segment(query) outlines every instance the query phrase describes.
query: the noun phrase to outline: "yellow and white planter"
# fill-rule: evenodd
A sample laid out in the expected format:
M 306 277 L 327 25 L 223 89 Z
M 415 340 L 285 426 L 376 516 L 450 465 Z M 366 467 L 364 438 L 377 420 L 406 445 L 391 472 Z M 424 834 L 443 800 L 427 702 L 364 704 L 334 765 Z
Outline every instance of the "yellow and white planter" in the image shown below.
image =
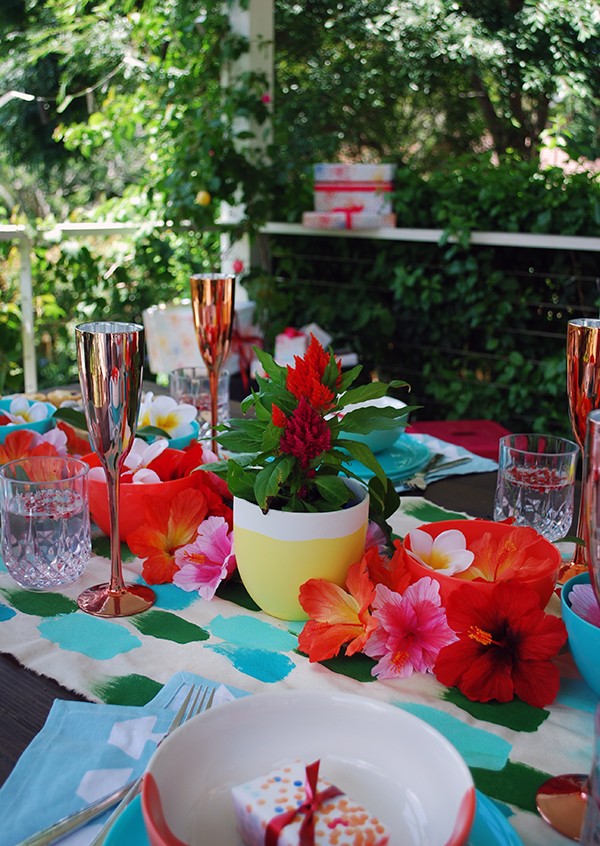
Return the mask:
M 345 480 L 359 501 L 355 504 L 339 511 L 312 513 L 296 513 L 271 510 L 265 515 L 257 505 L 238 498 L 234 499 L 233 515 L 234 531 L 234 547 L 239 572 L 244 585 L 252 598 L 267 613 L 283 620 L 306 620 L 307 616 L 298 601 L 299 587 L 310 578 L 320 578 L 333 582 L 343 587 L 349 567 L 363 556 L 369 509 L 369 498 L 366 489 L 355 480 Z

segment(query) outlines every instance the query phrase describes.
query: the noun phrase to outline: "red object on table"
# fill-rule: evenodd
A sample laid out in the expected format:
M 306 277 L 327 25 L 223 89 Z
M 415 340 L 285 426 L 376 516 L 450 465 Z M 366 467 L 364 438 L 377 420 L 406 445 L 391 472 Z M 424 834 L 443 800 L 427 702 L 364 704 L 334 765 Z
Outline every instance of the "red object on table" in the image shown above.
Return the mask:
M 475 420 L 420 421 L 410 424 L 405 431 L 415 433 L 427 434 L 444 441 L 458 445 L 477 455 L 497 461 L 498 459 L 499 439 L 511 432 L 493 420 Z

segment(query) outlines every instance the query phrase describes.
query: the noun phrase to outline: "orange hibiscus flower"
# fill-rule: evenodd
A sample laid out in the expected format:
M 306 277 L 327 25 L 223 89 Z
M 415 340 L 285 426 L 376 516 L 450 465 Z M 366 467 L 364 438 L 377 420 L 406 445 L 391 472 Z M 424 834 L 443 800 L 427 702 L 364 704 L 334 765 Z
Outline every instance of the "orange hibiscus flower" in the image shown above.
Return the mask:
M 346 581 L 347 591 L 332 583 L 322 579 L 311 579 L 301 586 L 299 596 L 300 603 L 311 619 L 305 625 L 299 637 L 299 649 L 309 655 L 310 662 L 320 661 L 336 656 L 343 645 L 347 644 L 346 655 L 350 656 L 362 650 L 371 634 L 379 624 L 370 612 L 370 606 L 375 596 L 375 587 L 369 576 L 367 564 L 367 555 L 349 568 Z
M 26 457 L 33 456 L 54 456 L 58 455 L 56 448 L 51 444 L 46 442 L 42 442 L 37 445 L 38 437 L 35 432 L 25 429 L 19 429 L 7 435 L 4 442 L 0 447 L 0 464 Z
M 173 576 L 178 569 L 175 563 L 175 550 L 192 542 L 196 536 L 198 528 L 209 513 L 209 505 L 203 491 L 183 490 L 174 497 L 168 507 L 147 497 L 144 506 L 145 523 L 127 536 L 127 544 L 133 553 L 144 560 L 142 575 L 149 584 L 159 584 L 172 582 Z

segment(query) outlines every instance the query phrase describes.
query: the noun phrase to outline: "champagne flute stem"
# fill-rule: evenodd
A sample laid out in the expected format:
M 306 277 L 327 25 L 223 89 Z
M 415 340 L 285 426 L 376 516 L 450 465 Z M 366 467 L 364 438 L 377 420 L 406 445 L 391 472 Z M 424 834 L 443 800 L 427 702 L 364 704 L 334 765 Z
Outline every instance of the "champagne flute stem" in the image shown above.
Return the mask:
M 113 594 L 121 594 L 125 589 L 122 572 L 121 552 L 119 526 L 120 482 L 119 471 L 106 470 L 107 487 L 109 506 L 110 532 L 111 566 L 111 571 L 109 587 L 109 592 Z
M 211 410 L 211 447 L 213 452 L 218 455 L 218 444 L 216 439 L 218 418 L 218 395 L 219 373 L 218 368 L 211 367 L 209 370 L 209 383 Z

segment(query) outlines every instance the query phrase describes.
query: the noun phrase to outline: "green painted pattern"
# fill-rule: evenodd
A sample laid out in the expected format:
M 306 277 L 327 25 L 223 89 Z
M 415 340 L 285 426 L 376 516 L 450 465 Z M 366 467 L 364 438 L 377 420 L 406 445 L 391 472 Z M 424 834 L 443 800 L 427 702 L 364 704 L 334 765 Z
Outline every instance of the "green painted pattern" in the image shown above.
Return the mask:
M 21 613 L 43 617 L 52 617 L 65 614 L 71 614 L 78 610 L 77 602 L 61 594 L 46 592 L 37 592 L 18 589 L 2 589 L 0 592 L 11 605 Z
M 210 634 L 204 629 L 169 612 L 157 610 L 152 610 L 131 618 L 131 622 L 142 634 L 164 640 L 172 641 L 180 644 L 207 640 Z
M 110 547 L 110 539 L 104 535 L 99 535 L 92 539 L 92 549 L 95 554 L 110 560 L 111 556 Z M 121 543 L 121 557 L 122 561 L 130 561 L 136 558 L 125 543 Z
M 526 811 L 536 813 L 535 797 L 537 789 L 546 780 L 551 777 L 550 773 L 544 772 L 524 764 L 508 761 L 504 768 L 498 771 L 476 768 L 470 768 L 476 787 L 488 796 L 495 799 L 518 807 Z
M 347 676 L 361 682 L 374 682 L 376 679 L 371 673 L 372 668 L 377 662 L 365 655 L 358 653 L 350 657 L 342 655 L 319 662 L 323 666 L 336 673 Z
M 452 512 L 425 500 L 420 498 L 415 500 L 407 499 L 402 500 L 402 509 L 405 514 L 426 523 L 457 519 L 469 519 L 468 516 L 461 512 Z
M 468 699 L 456 688 L 447 688 L 442 696 L 446 701 L 450 702 L 468 713 L 479 721 L 500 725 L 513 730 L 527 732 L 535 732 L 549 716 L 549 711 L 532 706 L 516 698 L 510 702 L 504 703 L 493 702 L 487 703 L 474 702 Z
M 138 706 L 144 706 L 156 696 L 162 688 L 162 684 L 147 676 L 136 674 L 125 675 L 127 676 L 109 677 L 102 681 L 92 683 L 90 687 L 92 694 L 102 701 L 107 704 Z

